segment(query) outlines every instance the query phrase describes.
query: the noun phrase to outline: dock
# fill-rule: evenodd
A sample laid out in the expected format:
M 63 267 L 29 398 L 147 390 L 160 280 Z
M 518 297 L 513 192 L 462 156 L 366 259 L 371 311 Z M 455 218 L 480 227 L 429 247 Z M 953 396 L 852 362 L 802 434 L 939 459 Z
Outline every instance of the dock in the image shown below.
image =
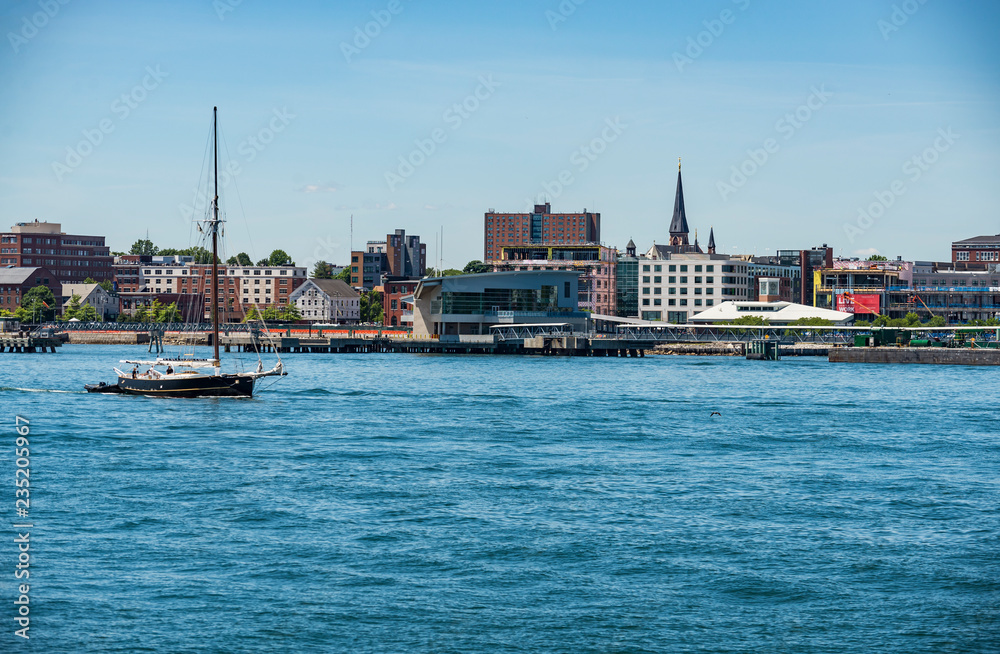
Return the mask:
M 859 347 L 837 348 L 830 351 L 829 361 L 840 363 L 867 363 L 890 364 L 894 363 L 981 366 L 1000 365 L 1000 349 L 990 348 L 901 347 L 900 347 L 886 346 L 882 347 Z
M 56 348 L 61 346 L 62 342 L 58 337 L 52 336 L 43 336 L 0 334 L 0 352 L 16 353 L 56 352 Z

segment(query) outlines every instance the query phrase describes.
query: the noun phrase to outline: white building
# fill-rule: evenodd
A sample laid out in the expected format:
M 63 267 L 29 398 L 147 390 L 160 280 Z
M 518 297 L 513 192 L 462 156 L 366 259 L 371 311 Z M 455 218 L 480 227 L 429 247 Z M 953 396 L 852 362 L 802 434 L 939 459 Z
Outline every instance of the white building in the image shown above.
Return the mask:
M 315 322 L 344 324 L 360 322 L 360 295 L 345 282 L 338 279 L 308 279 L 289 296 L 289 302 L 297 306 L 304 320 Z
M 63 312 L 70 304 L 74 294 L 80 297 L 80 305 L 88 304 L 93 306 L 99 319 L 103 320 L 115 317 L 118 313 L 118 304 L 105 289 L 96 283 L 87 284 L 81 283 L 63 283 L 61 293 L 65 300 L 63 304 Z
M 639 317 L 645 320 L 659 320 L 685 324 L 690 316 L 728 300 L 751 298 L 752 279 L 747 262 L 716 254 L 682 253 L 670 254 L 668 258 L 640 258 L 638 263 Z M 655 245 L 647 255 L 657 257 Z
M 854 314 L 836 311 L 783 301 L 773 302 L 749 301 L 727 301 L 713 306 L 691 317 L 689 323 L 706 323 L 710 324 L 727 323 L 745 316 L 752 316 L 766 319 L 769 325 L 785 325 L 803 318 L 821 318 L 829 321 L 835 325 L 845 325 L 853 322 Z

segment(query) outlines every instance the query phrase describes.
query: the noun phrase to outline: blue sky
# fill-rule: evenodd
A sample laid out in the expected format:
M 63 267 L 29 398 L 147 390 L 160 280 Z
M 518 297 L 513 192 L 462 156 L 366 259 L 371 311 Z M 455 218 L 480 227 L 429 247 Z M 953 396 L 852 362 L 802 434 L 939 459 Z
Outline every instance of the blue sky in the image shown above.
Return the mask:
M 228 163 L 238 171 L 225 188 L 228 252 L 247 251 L 256 259 L 281 246 L 301 265 L 319 259 L 346 263 L 353 214 L 355 247 L 400 227 L 423 238 L 434 260 L 436 235 L 443 228 L 445 268 L 483 257 L 483 213 L 488 209 L 519 211 L 541 197 L 559 211 L 598 210 L 605 244 L 621 247 L 631 238 L 643 249 L 667 240 L 678 156 L 683 158 L 688 221 L 704 243 L 712 226 L 721 251 L 761 254 L 828 243 L 846 257 L 874 252 L 911 259 L 948 259 L 950 241 L 997 231 L 1000 194 L 1000 50 L 995 35 L 1000 3 L 944 0 L 805 2 L 749 0 L 607 2 L 603 0 L 452 2 L 389 0 L 342 3 L 217 0 L 127 3 L 39 0 L 5 3 L 0 14 L 4 42 L 0 47 L 0 222 L 58 220 L 69 233 L 106 234 L 113 250 L 124 250 L 146 234 L 162 247 L 188 247 L 213 107 L 218 104 Z

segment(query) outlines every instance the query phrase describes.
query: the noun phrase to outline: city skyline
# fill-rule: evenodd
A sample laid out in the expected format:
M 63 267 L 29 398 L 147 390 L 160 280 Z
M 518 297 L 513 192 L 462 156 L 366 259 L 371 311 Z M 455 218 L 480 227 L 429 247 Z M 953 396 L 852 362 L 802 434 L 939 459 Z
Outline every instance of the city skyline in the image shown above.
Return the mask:
M 668 241 L 677 159 L 683 157 L 687 217 L 703 242 L 713 226 L 720 252 L 762 254 L 829 243 L 842 257 L 879 253 L 891 258 L 947 260 L 951 241 L 997 232 L 997 190 L 989 175 L 1000 163 L 998 63 L 989 32 L 1000 11 L 984 1 L 959 8 L 932 2 L 848 2 L 829 7 L 736 0 L 687 6 L 637 2 L 623 7 L 591 0 L 452 7 L 399 0 L 330 7 L 308 2 L 275 10 L 231 0 L 154 7 L 13 2 L 0 15 L 6 42 L 0 55 L 0 79 L 10 92 L 0 101 L 0 189 L 6 221 L 60 221 L 70 233 L 107 234 L 111 250 L 124 250 L 146 234 L 161 247 L 193 246 L 191 220 L 212 107 L 219 105 L 225 159 L 236 179 L 226 187 L 230 254 L 246 250 L 255 260 L 282 246 L 300 266 L 321 259 L 343 265 L 349 259 L 351 215 L 354 249 L 398 227 L 421 237 L 436 262 L 436 233 L 444 231 L 443 267 L 459 267 L 481 256 L 484 211 L 524 212 L 532 203 L 550 201 L 555 212 L 601 212 L 603 243 L 622 249 L 631 238 L 642 248 Z

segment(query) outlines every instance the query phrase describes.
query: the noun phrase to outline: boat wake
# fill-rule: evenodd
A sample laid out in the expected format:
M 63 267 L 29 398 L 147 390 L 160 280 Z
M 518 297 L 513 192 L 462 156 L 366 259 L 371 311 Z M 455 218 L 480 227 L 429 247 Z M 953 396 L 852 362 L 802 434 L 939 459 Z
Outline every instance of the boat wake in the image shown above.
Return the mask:
M 50 389 L 24 388 L 13 387 L 0 387 L 0 392 L 22 392 L 45 393 L 65 393 L 74 394 L 87 393 L 85 391 Z

